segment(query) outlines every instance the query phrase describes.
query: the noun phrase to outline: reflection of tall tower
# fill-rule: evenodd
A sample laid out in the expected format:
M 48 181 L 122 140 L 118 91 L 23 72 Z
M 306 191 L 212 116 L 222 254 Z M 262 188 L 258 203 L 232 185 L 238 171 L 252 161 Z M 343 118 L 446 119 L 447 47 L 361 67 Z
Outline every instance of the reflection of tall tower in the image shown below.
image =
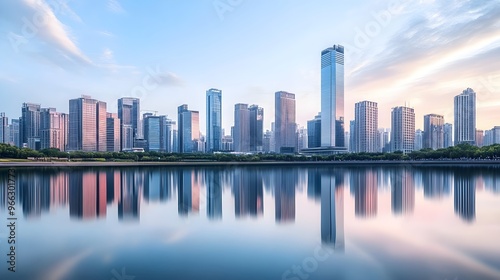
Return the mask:
M 109 204 L 120 201 L 120 194 L 121 178 L 120 171 L 114 170 L 110 170 L 106 171 L 106 190 L 107 204 Z
M 106 216 L 106 177 L 104 172 L 72 172 L 69 178 L 70 186 L 69 191 L 70 211 L 70 215 L 72 218 L 85 219 L 92 219 L 101 216 Z
M 454 184 L 454 209 L 456 214 L 461 218 L 466 221 L 471 222 L 475 219 L 475 189 L 474 180 L 472 176 L 466 172 L 461 172 L 455 173 Z
M 442 171 L 437 171 L 425 170 L 423 173 L 423 178 L 424 196 L 427 198 L 441 198 L 447 195 L 451 189 L 450 182 L 449 178 L 445 178 L 446 174 Z
M 126 170 L 121 172 L 121 182 L 120 199 L 118 205 L 118 216 L 119 220 L 134 221 L 139 221 L 140 204 L 139 195 L 141 182 L 140 178 L 136 178 L 135 173 L 129 170 Z
M 242 217 L 247 215 L 252 216 L 256 216 L 263 213 L 263 185 L 261 177 L 255 169 L 239 169 L 234 172 L 234 178 L 233 182 L 234 186 L 235 208 L 235 217 Z
M 27 217 L 37 217 L 41 216 L 41 213 L 49 210 L 50 204 L 50 185 L 49 176 L 45 175 L 43 176 L 39 176 L 32 173 L 32 174 L 23 175 L 23 179 L 20 184 L 20 192 L 19 194 L 24 216 Z
M 377 216 L 377 194 L 378 184 L 377 173 L 370 169 L 362 171 L 361 170 L 352 172 L 352 177 L 351 186 L 354 190 L 355 202 L 355 212 L 356 216 L 365 217 Z
M 309 199 L 313 199 L 317 201 L 321 200 L 321 174 L 319 170 L 315 169 L 310 169 L 308 170 L 307 179 L 307 195 Z
M 68 202 L 68 189 L 69 177 L 68 173 L 64 172 L 60 172 L 50 177 L 50 208 L 57 208 L 57 206 L 65 206 Z
M 275 178 L 275 218 L 277 223 L 284 222 L 294 222 L 295 218 L 295 189 L 298 177 L 297 170 L 293 169 L 281 169 L 274 174 Z
M 206 172 L 207 200 L 207 217 L 210 219 L 222 219 L 222 192 L 221 175 L 219 170 L 210 170 Z
M 338 176 L 330 174 L 325 174 L 321 176 L 321 238 L 323 243 L 332 245 L 337 249 L 344 251 L 344 188 L 341 176 Z
M 199 196 L 200 190 L 199 181 L 194 170 L 181 170 L 179 176 L 179 180 L 178 203 L 178 211 L 179 215 L 187 215 L 188 213 L 195 212 L 195 213 L 199 211 Z
M 405 169 L 397 169 L 394 173 L 391 179 L 392 186 L 391 193 L 391 200 L 392 212 L 395 214 L 406 214 L 413 213 L 415 201 L 415 190 L 413 178 L 411 173 Z
M 149 202 L 150 201 L 159 201 L 160 197 L 161 172 L 158 170 L 150 170 L 145 172 L 145 176 L 146 176 L 144 184 L 143 196 L 145 201 Z

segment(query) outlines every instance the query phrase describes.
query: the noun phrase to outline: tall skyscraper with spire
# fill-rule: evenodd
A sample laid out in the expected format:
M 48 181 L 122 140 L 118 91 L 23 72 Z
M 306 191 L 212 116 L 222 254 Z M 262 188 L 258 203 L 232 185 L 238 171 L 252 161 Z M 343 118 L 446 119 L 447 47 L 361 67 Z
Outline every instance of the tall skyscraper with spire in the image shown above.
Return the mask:
M 330 147 L 345 148 L 344 119 L 344 47 L 340 45 L 334 45 L 333 47 L 323 50 L 321 54 L 321 147 Z

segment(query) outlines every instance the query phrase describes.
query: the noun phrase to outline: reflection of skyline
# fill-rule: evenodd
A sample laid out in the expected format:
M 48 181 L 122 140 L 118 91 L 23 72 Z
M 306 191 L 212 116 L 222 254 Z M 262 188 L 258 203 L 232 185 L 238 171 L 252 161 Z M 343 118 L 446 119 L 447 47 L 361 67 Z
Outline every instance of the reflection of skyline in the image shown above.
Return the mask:
M 427 170 L 427 172 L 423 172 L 423 180 L 424 196 L 427 198 L 435 198 L 439 199 L 444 197 L 450 194 L 451 188 L 452 183 L 453 185 L 453 174 L 447 172 L 431 170 Z
M 331 244 L 337 249 L 343 251 L 344 249 L 344 190 L 342 174 L 321 174 L 321 239 L 323 244 Z
M 357 217 L 375 217 L 379 209 L 378 192 L 384 189 L 379 184 L 388 178 L 391 189 L 391 209 L 393 214 L 408 214 L 413 212 L 415 207 L 416 191 L 423 195 L 425 200 L 439 198 L 454 199 L 455 214 L 463 220 L 470 221 L 475 220 L 475 193 L 481 185 L 484 191 L 498 193 L 500 188 L 500 173 L 495 169 L 480 169 L 478 173 L 461 169 L 399 168 L 354 168 L 350 169 L 312 168 L 305 169 L 295 168 L 281 168 L 273 170 L 246 167 L 244 168 L 211 168 L 201 169 L 177 168 L 111 169 L 113 168 L 63 170 L 23 171 L 18 174 L 16 182 L 16 198 L 23 216 L 27 218 L 36 218 L 55 209 L 68 208 L 70 218 L 85 220 L 105 218 L 109 207 L 117 207 L 119 221 L 139 220 L 141 203 L 155 203 L 178 202 L 179 215 L 185 216 L 191 213 L 200 213 L 200 207 L 206 208 L 206 217 L 211 220 L 222 219 L 224 187 L 233 194 L 235 217 L 264 217 L 264 192 L 270 195 L 271 201 L 267 201 L 268 205 L 275 204 L 275 223 L 294 222 L 298 211 L 308 211 L 308 209 L 297 209 L 296 194 L 318 202 L 322 199 L 322 180 L 333 176 L 337 188 L 343 184 L 343 173 L 350 177 L 348 186 L 352 194 L 354 212 Z M 6 183 L 0 187 L 0 210 L 6 210 Z M 415 184 L 415 173 L 420 173 L 422 189 Z M 0 179 L 7 182 L 7 172 L 0 172 Z
M 355 215 L 359 217 L 373 217 L 377 215 L 377 210 L 378 182 L 377 173 L 371 169 L 363 170 L 353 170 L 351 173 L 351 188 L 354 192 L 355 202 Z
M 178 211 L 179 215 L 184 216 L 188 215 L 190 213 L 199 213 L 200 185 L 200 179 L 197 172 L 190 170 L 185 169 L 185 170 L 180 171 L 179 177 L 178 194 Z
M 297 169 L 280 169 L 273 174 L 274 178 L 275 198 L 275 219 L 277 223 L 295 222 L 295 193 L 296 185 L 298 178 L 298 173 Z
M 255 217 L 261 215 L 263 212 L 263 182 L 256 169 L 240 169 L 234 171 L 233 185 L 235 204 L 235 216 L 238 217 L 250 216 Z
M 475 189 L 474 178 L 467 172 L 464 171 L 455 173 L 454 184 L 454 210 L 457 215 L 464 220 L 470 222 L 475 219 Z
M 393 172 L 393 176 L 391 178 L 391 207 L 393 214 L 409 214 L 413 213 L 415 204 L 415 188 L 413 179 L 412 174 L 409 170 L 405 169 L 397 169 Z
M 206 172 L 205 176 L 207 189 L 207 216 L 209 219 L 216 220 L 222 219 L 222 183 L 221 172 L 218 170 L 211 170 Z

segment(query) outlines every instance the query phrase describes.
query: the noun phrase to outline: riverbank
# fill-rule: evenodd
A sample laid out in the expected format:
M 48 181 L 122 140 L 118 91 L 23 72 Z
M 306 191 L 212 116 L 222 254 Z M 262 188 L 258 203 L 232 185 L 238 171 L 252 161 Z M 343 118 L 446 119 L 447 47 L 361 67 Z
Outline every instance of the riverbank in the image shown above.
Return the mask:
M 298 161 L 290 162 L 282 161 L 234 162 L 195 161 L 167 162 L 80 162 L 82 161 L 69 162 L 0 162 L 0 168 L 20 167 L 155 167 L 159 166 L 172 167 L 180 167 L 184 166 L 189 167 L 216 166 L 306 166 L 500 166 L 500 160 L 420 160 L 418 161 Z

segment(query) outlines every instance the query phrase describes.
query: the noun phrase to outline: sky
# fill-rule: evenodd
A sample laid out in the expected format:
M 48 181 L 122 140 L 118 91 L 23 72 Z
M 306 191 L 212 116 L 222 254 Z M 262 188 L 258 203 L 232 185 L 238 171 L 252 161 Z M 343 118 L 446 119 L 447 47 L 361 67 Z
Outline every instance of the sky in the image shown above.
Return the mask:
M 2 0 L 0 5 L 0 111 L 12 118 L 20 117 L 22 103 L 30 101 L 68 113 L 68 100 L 85 94 L 106 102 L 109 112 L 117 112 L 117 99 L 124 96 L 141 97 L 141 109 L 155 111 L 176 120 L 177 107 L 183 103 L 200 112 L 200 129 L 204 135 L 206 124 L 206 89 L 217 88 L 223 91 L 223 126 L 228 134 L 234 120 L 234 103 L 257 104 L 264 108 L 265 128 L 269 129 L 274 117 L 274 92 L 287 91 L 296 94 L 298 124 L 303 126 L 320 111 L 320 51 L 337 44 L 345 46 L 345 94 L 346 128 L 354 116 L 354 103 L 365 100 L 377 102 L 379 107 L 379 127 L 390 127 L 390 108 L 405 105 L 416 108 L 416 128 L 423 128 L 423 116 L 432 113 L 444 115 L 446 122 L 453 123 L 453 98 L 469 86 L 477 92 L 477 129 L 489 129 L 500 124 L 500 42 L 500 0 L 483 1 L 449 0 L 364 0 L 341 1 L 323 0 L 200 0 L 196 1 L 72 0 Z

